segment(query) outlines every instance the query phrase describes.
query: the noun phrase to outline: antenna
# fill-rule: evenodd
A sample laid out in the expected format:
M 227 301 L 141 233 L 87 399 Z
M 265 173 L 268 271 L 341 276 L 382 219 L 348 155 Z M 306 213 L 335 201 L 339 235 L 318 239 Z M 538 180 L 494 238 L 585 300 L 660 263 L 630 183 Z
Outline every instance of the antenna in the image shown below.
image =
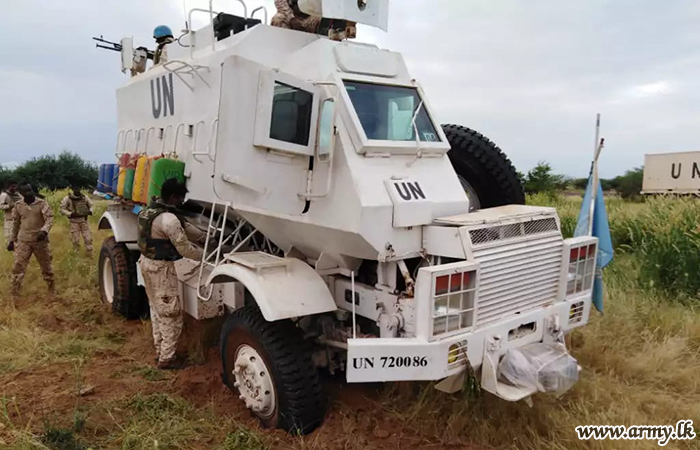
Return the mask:
M 182 1 L 183 9 L 183 14 L 185 22 L 185 29 L 189 31 L 189 26 L 187 18 L 186 0 L 184 0 Z

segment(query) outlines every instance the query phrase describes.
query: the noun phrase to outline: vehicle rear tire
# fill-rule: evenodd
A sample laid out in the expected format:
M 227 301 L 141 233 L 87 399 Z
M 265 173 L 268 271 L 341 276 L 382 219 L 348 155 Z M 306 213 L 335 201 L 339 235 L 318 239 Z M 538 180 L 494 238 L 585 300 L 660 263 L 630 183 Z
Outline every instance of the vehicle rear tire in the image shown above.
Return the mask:
M 256 305 L 249 305 L 235 311 L 226 318 L 221 335 L 221 354 L 224 382 L 232 392 L 237 393 L 251 411 L 266 427 L 279 428 L 294 434 L 309 434 L 323 422 L 325 412 L 325 401 L 318 373 L 312 361 L 310 344 L 303 339 L 301 331 L 290 321 L 267 322 Z
M 525 204 L 525 194 L 519 177 L 512 163 L 497 145 L 481 134 L 474 130 L 458 125 L 442 125 L 443 129 L 452 148 L 447 154 L 460 180 L 472 203 L 471 210 L 487 208 L 511 204 Z
M 148 305 L 144 289 L 137 284 L 136 259 L 124 244 L 117 243 L 114 237 L 109 237 L 103 242 L 98 261 L 98 276 L 102 301 L 110 306 L 113 312 L 128 319 L 137 319 L 146 315 L 148 310 Z

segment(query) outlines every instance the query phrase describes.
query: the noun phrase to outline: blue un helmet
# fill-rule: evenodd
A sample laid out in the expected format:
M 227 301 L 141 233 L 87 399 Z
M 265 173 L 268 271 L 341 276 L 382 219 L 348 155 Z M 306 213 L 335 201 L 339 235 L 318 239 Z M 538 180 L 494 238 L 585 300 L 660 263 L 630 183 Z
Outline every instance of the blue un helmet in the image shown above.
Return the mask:
M 171 28 L 165 25 L 158 25 L 154 30 L 153 38 L 157 40 L 155 41 L 159 41 L 163 39 L 168 37 L 173 38 L 173 34 Z

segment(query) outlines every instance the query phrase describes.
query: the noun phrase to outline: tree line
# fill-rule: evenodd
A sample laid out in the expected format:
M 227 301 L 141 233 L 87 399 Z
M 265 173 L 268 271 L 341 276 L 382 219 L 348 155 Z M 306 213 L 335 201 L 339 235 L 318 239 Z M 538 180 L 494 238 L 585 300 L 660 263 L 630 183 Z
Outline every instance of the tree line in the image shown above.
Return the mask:
M 537 166 L 532 169 L 525 174 L 519 172 L 518 174 L 523 185 L 525 192 L 529 194 L 542 193 L 550 194 L 554 195 L 566 190 L 585 190 L 588 183 L 588 178 L 572 178 L 558 174 L 554 174 L 551 165 L 544 161 L 540 161 Z M 629 199 L 633 199 L 639 197 L 642 189 L 643 173 L 643 167 L 627 170 L 624 174 L 611 179 L 600 179 L 603 190 L 608 191 L 616 191 L 622 198 Z
M 45 188 L 51 190 L 61 189 L 76 185 L 83 189 L 93 189 L 98 176 L 98 166 L 83 159 L 75 153 L 65 151 L 57 155 L 46 155 L 33 158 L 14 168 L 0 166 L 0 186 L 4 187 L 9 180 L 20 182 L 28 182 L 37 189 Z
M 45 188 L 51 190 L 61 189 L 75 185 L 83 189 L 93 189 L 98 176 L 98 167 L 94 164 L 86 161 L 75 153 L 65 151 L 57 155 L 46 155 L 34 158 L 13 169 L 0 165 L 0 187 L 4 187 L 9 179 L 21 182 L 28 182 L 38 189 Z M 553 173 L 552 165 L 542 160 L 538 165 L 526 173 L 518 173 L 527 194 L 541 193 L 556 194 L 566 190 L 584 190 L 588 182 L 587 178 L 572 178 Z M 601 179 L 602 188 L 607 191 L 616 191 L 624 198 L 633 198 L 639 196 L 642 186 L 643 168 L 637 168 L 626 171 L 624 175 L 609 179 Z

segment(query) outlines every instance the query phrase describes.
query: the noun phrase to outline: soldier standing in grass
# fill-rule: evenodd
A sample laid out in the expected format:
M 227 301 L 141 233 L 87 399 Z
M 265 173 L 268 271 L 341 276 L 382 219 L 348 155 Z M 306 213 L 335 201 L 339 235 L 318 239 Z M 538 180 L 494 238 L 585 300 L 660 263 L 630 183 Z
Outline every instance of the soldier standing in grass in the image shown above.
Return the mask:
M 64 215 L 68 217 L 70 226 L 70 234 L 73 247 L 77 252 L 80 248 L 80 244 L 81 236 L 84 241 L 85 249 L 91 255 L 93 251 L 93 244 L 92 235 L 89 227 L 88 216 L 93 215 L 92 201 L 80 191 L 79 186 L 72 186 L 72 193 L 66 196 L 62 201 L 60 205 L 60 212 Z
M 163 183 L 160 199 L 155 200 L 139 214 L 138 224 L 139 228 L 138 244 L 142 255 L 139 262 L 149 301 L 154 343 L 159 369 L 180 369 L 183 364 L 176 356 L 177 343 L 183 327 L 182 307 L 179 295 L 179 285 L 174 262 L 184 257 L 200 261 L 203 252 L 189 240 L 196 242 L 203 240 L 204 233 L 186 222 L 179 214 L 177 208 L 183 204 L 187 191 L 185 184 L 175 179 L 168 179 Z
M 40 266 L 44 280 L 47 282 L 50 294 L 55 293 L 54 276 L 51 265 L 52 258 L 49 246 L 49 232 L 53 224 L 53 213 L 48 203 L 36 196 L 32 188 L 27 182 L 18 187 L 23 201 L 16 203 L 13 209 L 13 227 L 10 242 L 6 248 L 10 251 L 14 251 L 14 263 L 11 278 L 11 292 L 13 297 L 18 296 L 24 276 L 33 253 Z
M 6 183 L 6 188 L 0 195 L 0 208 L 4 213 L 4 224 L 3 233 L 6 245 L 11 241 L 13 221 L 13 213 L 14 205 L 22 201 L 22 197 L 18 191 L 18 183 L 14 180 L 8 180 Z

